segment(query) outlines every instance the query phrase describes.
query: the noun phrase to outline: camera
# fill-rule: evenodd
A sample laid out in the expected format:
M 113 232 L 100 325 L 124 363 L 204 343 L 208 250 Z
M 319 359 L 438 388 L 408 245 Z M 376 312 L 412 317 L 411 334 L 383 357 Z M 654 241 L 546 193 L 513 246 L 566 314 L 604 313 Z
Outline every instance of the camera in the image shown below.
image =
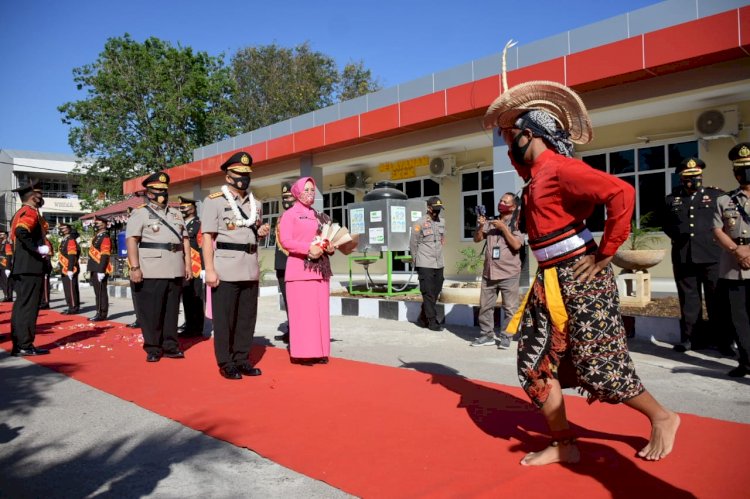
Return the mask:
M 496 218 L 493 216 L 487 216 L 486 209 L 484 205 L 478 205 L 474 207 L 474 212 L 477 217 L 484 217 L 489 221 L 493 220 Z

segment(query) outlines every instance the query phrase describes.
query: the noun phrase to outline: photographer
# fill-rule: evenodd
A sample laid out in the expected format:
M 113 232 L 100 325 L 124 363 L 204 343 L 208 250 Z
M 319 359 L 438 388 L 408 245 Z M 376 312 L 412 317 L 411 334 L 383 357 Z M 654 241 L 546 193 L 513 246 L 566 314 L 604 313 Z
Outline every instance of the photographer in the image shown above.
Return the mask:
M 508 323 L 515 313 L 519 305 L 519 279 L 522 265 L 520 251 L 523 245 L 524 237 L 518 229 L 517 219 L 514 215 L 517 205 L 515 196 L 511 193 L 504 193 L 498 205 L 500 216 L 496 219 L 487 219 L 484 213 L 484 206 L 477 207 L 478 223 L 474 236 L 474 242 L 486 241 L 484 254 L 485 258 L 481 288 L 479 317 L 480 335 L 470 346 L 485 346 L 497 344 L 499 348 L 506 349 L 510 347 L 511 338 L 505 331 Z M 494 307 L 497 299 L 498 291 L 502 297 L 502 308 L 504 313 L 501 324 L 501 335 L 497 338 L 494 332 Z

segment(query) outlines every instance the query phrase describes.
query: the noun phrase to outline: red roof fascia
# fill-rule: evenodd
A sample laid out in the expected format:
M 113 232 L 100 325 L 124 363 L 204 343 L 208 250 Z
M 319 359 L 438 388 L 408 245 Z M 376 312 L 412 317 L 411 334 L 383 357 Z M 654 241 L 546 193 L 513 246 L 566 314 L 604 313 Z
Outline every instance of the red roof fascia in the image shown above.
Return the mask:
M 559 81 L 583 92 L 738 58 L 750 56 L 750 7 L 743 7 L 597 47 L 508 72 L 509 86 L 531 79 Z M 499 76 L 492 76 L 361 114 L 243 148 L 254 157 L 253 168 L 262 168 L 264 164 L 325 150 L 361 143 L 426 127 L 483 114 L 487 106 L 499 93 Z M 219 171 L 219 164 L 238 149 L 166 170 L 174 183 L 196 180 Z M 141 177 L 123 182 L 123 191 L 128 194 L 141 189 Z

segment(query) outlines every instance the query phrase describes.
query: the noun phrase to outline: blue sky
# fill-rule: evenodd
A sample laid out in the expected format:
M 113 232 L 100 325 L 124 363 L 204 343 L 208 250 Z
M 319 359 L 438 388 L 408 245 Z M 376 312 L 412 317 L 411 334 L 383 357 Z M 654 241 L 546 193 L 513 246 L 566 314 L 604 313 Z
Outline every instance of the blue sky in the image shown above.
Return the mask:
M 290 47 L 309 40 L 313 49 L 331 55 L 341 67 L 350 60 L 362 60 L 385 87 L 391 86 L 498 52 L 510 37 L 524 44 L 652 4 L 656 0 L 541 0 L 534 2 L 511 0 L 446 1 L 440 0 L 385 0 L 371 1 L 227 0 L 209 1 L 187 0 L 1 0 L 0 5 L 0 69 L 0 149 L 18 149 L 48 152 L 71 152 L 67 142 L 68 127 L 62 124 L 57 107 L 66 102 L 85 98 L 84 92 L 75 90 L 71 69 L 95 61 L 107 39 L 129 33 L 139 42 L 151 36 L 216 55 L 223 53 L 229 58 L 238 48 L 274 43 Z

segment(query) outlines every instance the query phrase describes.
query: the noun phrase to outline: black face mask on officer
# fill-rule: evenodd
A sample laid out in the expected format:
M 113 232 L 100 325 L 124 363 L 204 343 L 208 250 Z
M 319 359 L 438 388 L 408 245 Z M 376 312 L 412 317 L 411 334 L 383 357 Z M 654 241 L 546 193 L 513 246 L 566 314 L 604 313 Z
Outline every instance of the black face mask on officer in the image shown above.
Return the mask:
M 96 232 L 100 232 L 106 230 L 106 223 L 104 222 L 97 221 L 95 224 L 95 230 Z
M 169 197 L 167 190 L 161 190 L 149 189 L 147 192 L 147 196 L 149 200 L 159 205 L 165 206 L 168 202 Z
M 750 184 L 750 167 L 746 167 L 742 168 L 734 168 L 734 176 L 741 186 L 744 186 Z
M 681 182 L 683 186 L 686 190 L 691 192 L 696 191 L 702 187 L 703 183 L 703 179 L 702 175 L 694 175 L 690 176 L 681 176 Z
M 438 218 L 442 209 L 442 206 L 437 205 L 439 206 L 430 206 L 429 209 L 429 213 L 434 219 Z
M 180 208 L 180 211 L 183 217 L 184 218 L 188 218 L 195 215 L 195 207 L 191 205 L 192 206 Z
M 294 204 L 295 200 L 293 196 L 283 196 L 282 199 L 282 207 L 286 210 L 290 209 Z
M 243 175 L 239 176 L 227 175 L 228 183 L 240 191 L 245 191 L 250 187 L 251 180 L 249 175 Z

